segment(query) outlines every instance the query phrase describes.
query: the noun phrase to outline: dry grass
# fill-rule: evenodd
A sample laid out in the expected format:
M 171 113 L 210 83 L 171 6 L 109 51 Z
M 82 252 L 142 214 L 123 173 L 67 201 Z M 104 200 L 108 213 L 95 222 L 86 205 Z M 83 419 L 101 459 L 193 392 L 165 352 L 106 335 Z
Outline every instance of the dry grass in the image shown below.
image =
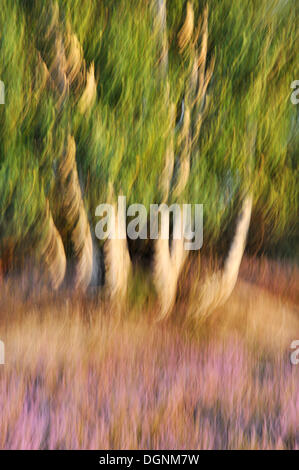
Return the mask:
M 240 279 L 230 301 L 198 328 L 178 324 L 174 319 L 158 323 L 151 319 L 154 307 L 124 311 L 121 318 L 113 314 L 107 304 L 92 300 L 57 298 L 50 301 L 21 303 L 16 295 L 12 296 L 12 289 L 4 286 L 1 301 L 0 335 L 6 346 L 6 365 L 0 367 L 0 448 L 27 449 L 59 448 L 74 449 L 137 449 L 279 448 L 299 448 L 298 420 L 299 416 L 299 368 L 290 365 L 290 341 L 299 338 L 299 322 L 298 305 L 255 284 Z M 253 263 L 246 260 L 242 268 L 243 277 Z M 276 267 L 284 279 L 281 266 Z

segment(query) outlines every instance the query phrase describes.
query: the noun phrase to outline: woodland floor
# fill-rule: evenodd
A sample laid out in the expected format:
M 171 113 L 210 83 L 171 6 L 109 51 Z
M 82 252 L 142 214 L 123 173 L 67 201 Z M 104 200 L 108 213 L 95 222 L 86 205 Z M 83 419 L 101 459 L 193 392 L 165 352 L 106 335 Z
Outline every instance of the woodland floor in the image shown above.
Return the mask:
M 0 338 L 5 342 L 5 365 L 0 365 L 0 449 L 241 449 L 299 449 L 299 366 L 293 366 L 290 361 L 290 343 L 299 338 L 298 271 L 265 261 L 260 263 L 244 260 L 238 285 L 226 305 L 197 327 L 177 320 L 179 311 L 171 319 L 161 323 L 154 320 L 153 306 L 135 308 L 116 316 L 107 305 L 88 299 L 69 299 L 62 296 L 47 302 L 20 302 L 11 285 L 2 288 L 0 327 Z

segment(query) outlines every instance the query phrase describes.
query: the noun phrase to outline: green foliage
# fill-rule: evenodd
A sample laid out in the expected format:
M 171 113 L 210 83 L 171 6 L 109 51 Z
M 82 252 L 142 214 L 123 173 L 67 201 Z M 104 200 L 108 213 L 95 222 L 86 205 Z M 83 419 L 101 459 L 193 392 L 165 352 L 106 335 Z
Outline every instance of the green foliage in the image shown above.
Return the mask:
M 185 85 L 191 70 L 190 57 L 179 54 L 177 36 L 185 17 L 187 0 L 167 1 L 167 32 L 169 51 L 167 77 L 162 78 L 159 69 L 160 38 L 155 29 L 153 1 L 95 0 L 89 2 L 62 0 L 44 3 L 37 0 L 19 1 L 2 0 L 0 12 L 0 78 L 6 84 L 6 104 L 0 108 L 0 227 L 2 238 L 12 237 L 28 251 L 34 246 L 29 239 L 38 239 L 39 226 L 37 222 L 48 198 L 55 215 L 55 202 L 54 171 L 60 157 L 62 144 L 70 132 L 75 138 L 77 150 L 76 155 L 85 203 L 93 225 L 96 206 L 111 197 L 111 186 L 115 195 L 126 194 L 129 204 L 136 202 L 147 205 L 161 202 L 160 178 L 165 164 L 165 155 L 171 132 L 169 106 L 165 99 L 168 81 L 170 99 L 176 106 L 179 119 Z M 298 6 L 292 0 L 245 0 L 234 2 L 227 0 L 209 0 L 209 15 L 208 62 L 215 58 L 214 73 L 208 89 L 208 107 L 199 138 L 192 145 L 191 173 L 183 198 L 187 203 L 205 203 L 205 237 L 214 246 L 235 215 L 236 203 L 244 190 L 252 189 L 255 199 L 251 245 L 265 250 L 284 245 L 289 236 L 298 240 L 298 108 L 290 103 L 291 82 L 298 78 Z M 57 91 L 44 85 L 40 56 L 49 68 L 54 56 L 54 40 L 46 34 L 58 10 L 58 23 L 53 27 L 61 33 L 65 44 L 69 33 L 76 34 L 81 45 L 87 71 L 94 62 L 97 87 L 96 100 L 85 114 L 80 113 L 78 103 L 84 90 L 71 88 L 60 110 L 57 106 Z M 195 27 L 203 14 L 201 2 L 194 2 Z

